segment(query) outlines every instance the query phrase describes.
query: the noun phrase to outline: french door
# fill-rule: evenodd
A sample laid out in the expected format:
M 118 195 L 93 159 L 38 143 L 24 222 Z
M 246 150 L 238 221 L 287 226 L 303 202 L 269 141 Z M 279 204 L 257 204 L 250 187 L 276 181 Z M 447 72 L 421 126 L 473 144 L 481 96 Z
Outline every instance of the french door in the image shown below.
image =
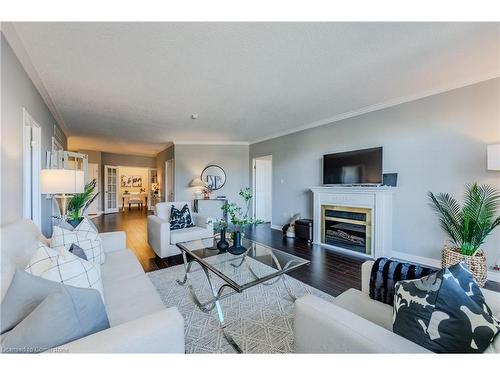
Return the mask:
M 118 167 L 105 165 L 104 176 L 104 209 L 104 213 L 114 213 L 118 212 Z
M 91 182 L 94 178 L 96 181 L 96 193 L 99 193 L 100 189 L 100 184 L 99 171 L 98 164 L 94 163 L 88 163 L 88 178 L 86 182 Z M 88 208 L 87 213 L 93 215 L 97 214 L 99 210 L 99 202 L 98 204 L 99 199 L 95 199 L 90 205 Z M 100 196 L 97 197 L 100 198 Z
M 148 172 L 148 180 L 149 178 L 148 185 L 149 189 L 148 198 L 148 205 L 147 209 L 150 210 L 154 210 L 156 203 L 156 199 L 153 193 L 153 184 L 158 184 L 158 180 L 157 171 L 156 169 L 149 169 Z

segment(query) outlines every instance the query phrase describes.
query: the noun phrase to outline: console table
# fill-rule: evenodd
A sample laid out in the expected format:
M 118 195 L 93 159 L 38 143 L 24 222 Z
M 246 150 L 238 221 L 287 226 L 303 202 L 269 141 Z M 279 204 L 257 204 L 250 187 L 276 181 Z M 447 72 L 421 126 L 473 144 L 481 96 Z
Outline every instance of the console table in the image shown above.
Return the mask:
M 142 206 L 145 200 L 145 206 L 147 209 L 148 205 L 148 194 L 144 192 L 145 193 L 131 194 L 122 194 L 122 209 L 125 210 L 125 200 L 126 198 L 129 204 L 129 211 L 131 208 L 131 204 L 138 204 L 140 209 L 142 209 Z M 140 201 L 136 200 L 139 199 Z

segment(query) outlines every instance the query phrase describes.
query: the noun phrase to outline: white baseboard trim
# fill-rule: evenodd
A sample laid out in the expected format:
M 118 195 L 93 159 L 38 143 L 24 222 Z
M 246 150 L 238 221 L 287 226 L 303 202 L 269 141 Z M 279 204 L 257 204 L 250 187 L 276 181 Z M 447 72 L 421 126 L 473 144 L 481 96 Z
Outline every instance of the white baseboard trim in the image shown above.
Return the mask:
M 270 225 L 271 229 L 276 230 L 282 231 L 282 226 L 280 225 L 276 225 L 272 224 Z
M 432 267 L 440 268 L 441 266 L 441 260 L 432 258 L 418 256 L 416 255 L 405 253 L 392 251 L 392 257 L 395 258 L 402 260 L 420 264 Z
M 496 282 L 500 283 L 500 271 L 488 270 L 487 276 L 487 280 L 495 281 Z
M 432 258 L 418 256 L 416 255 L 399 252 L 392 251 L 392 257 L 402 260 L 420 264 L 437 268 L 441 268 L 441 260 Z M 491 270 L 488 270 L 487 279 L 493 281 L 500 283 L 500 272 Z

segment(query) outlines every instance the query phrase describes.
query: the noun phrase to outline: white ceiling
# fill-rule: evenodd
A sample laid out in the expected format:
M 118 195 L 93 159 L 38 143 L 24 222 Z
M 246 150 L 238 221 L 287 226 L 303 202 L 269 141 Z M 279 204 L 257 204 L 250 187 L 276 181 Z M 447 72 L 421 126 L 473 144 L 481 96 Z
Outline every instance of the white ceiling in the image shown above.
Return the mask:
M 15 23 L 14 28 L 51 100 L 70 133 L 73 147 L 119 152 L 133 149 L 136 153 L 155 154 L 169 142 L 252 142 L 345 117 L 499 76 L 499 23 L 474 23 Z M 199 113 L 199 120 L 189 119 L 192 113 Z

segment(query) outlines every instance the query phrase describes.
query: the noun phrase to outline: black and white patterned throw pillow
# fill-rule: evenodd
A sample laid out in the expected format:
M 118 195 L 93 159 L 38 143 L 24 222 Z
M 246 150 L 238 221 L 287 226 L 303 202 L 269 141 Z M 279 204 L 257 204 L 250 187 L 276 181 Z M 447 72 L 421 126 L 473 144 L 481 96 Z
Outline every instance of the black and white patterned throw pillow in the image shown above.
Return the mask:
M 77 287 L 95 289 L 99 291 L 104 301 L 104 298 L 100 267 L 99 265 L 85 260 L 68 251 L 58 251 L 39 242 L 38 249 L 25 268 L 25 271 L 33 275 L 41 277 L 45 279 Z
M 81 247 L 74 243 L 70 246 L 69 252 L 79 257 L 80 258 L 88 261 L 88 259 L 84 251 Z
M 382 257 L 377 259 L 373 265 L 371 270 L 369 294 L 370 298 L 386 304 L 393 305 L 394 299 L 395 285 L 400 281 L 417 279 L 428 275 L 438 270 L 415 264 L 408 263 Z
M 84 218 L 77 227 L 72 230 L 65 229 L 59 226 L 54 226 L 51 241 L 51 247 L 59 251 L 69 250 L 73 244 L 78 245 L 85 253 L 88 260 L 97 264 L 103 264 L 105 260 L 105 254 L 102 247 L 102 242 L 98 232 L 94 228 L 94 227 L 87 218 Z
M 194 225 L 188 205 L 189 204 L 185 204 L 180 211 L 175 206 L 171 205 L 170 224 L 170 230 L 174 230 L 186 228 L 193 227 Z
M 500 330 L 500 323 L 492 314 L 472 274 L 464 262 L 458 264 L 417 280 L 402 281 L 396 284 L 394 301 L 393 318 L 393 332 L 410 340 L 436 353 L 482 353 L 488 347 Z

